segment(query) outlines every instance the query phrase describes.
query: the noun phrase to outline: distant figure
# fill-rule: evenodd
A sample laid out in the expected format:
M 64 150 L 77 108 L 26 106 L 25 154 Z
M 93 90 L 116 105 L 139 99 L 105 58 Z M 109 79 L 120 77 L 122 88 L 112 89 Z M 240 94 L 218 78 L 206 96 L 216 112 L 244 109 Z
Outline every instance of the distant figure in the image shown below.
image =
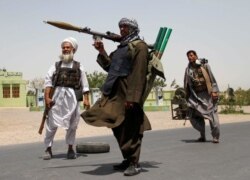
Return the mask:
M 204 119 L 208 119 L 210 124 L 212 137 L 213 137 L 213 143 L 219 143 L 220 132 L 220 128 L 217 110 L 217 104 L 218 100 L 219 90 L 217 83 L 212 72 L 207 60 L 205 59 L 199 59 L 195 51 L 191 50 L 187 52 L 187 55 L 189 62 L 185 72 L 184 81 L 184 88 L 186 92 L 187 98 L 188 108 L 189 106 L 188 113 L 188 117 L 193 127 L 200 132 L 200 136 L 197 141 L 200 142 L 205 142 L 206 140 L 205 127 L 205 123 Z
M 89 85 L 87 79 L 86 74 L 82 65 L 78 62 L 73 59 L 78 47 L 77 42 L 74 38 L 70 37 L 63 40 L 61 44 L 62 52 L 60 56 L 60 60 L 51 66 L 45 78 L 45 99 L 46 107 L 50 109 L 48 113 L 48 117 L 46 127 L 46 132 L 44 141 L 46 148 L 45 154 L 43 157 L 44 160 L 48 160 L 53 157 L 52 153 L 52 149 L 53 141 L 55 135 L 58 127 L 63 127 L 66 131 L 66 144 L 68 144 L 67 159 L 75 159 L 76 155 L 74 151 L 73 146 L 75 142 L 76 130 L 79 122 L 80 116 L 80 103 L 84 95 L 83 105 L 87 110 L 90 106 L 88 95 L 89 91 Z M 52 98 L 50 95 L 51 91 L 54 91 Z
M 105 126 L 111 128 L 118 143 L 124 159 L 121 164 L 114 165 L 114 170 L 123 170 L 125 176 L 132 176 L 140 173 L 141 169 L 139 165 L 139 160 L 143 135 L 144 130 L 150 130 L 151 126 L 148 119 L 144 113 L 143 108 L 144 101 L 143 96 L 146 84 L 146 77 L 148 61 L 147 58 L 148 52 L 148 48 L 146 44 L 139 36 L 139 28 L 137 23 L 134 19 L 122 18 L 119 22 L 120 33 L 122 37 L 122 39 L 116 50 L 108 56 L 106 52 L 102 41 L 95 41 L 94 46 L 99 52 L 97 59 L 97 61 L 102 68 L 108 72 L 108 75 L 104 84 L 101 89 L 102 93 L 102 97 L 88 110 L 81 115 L 88 124 L 95 126 Z M 133 42 L 138 42 L 134 44 L 134 55 L 132 55 L 130 47 L 131 47 Z

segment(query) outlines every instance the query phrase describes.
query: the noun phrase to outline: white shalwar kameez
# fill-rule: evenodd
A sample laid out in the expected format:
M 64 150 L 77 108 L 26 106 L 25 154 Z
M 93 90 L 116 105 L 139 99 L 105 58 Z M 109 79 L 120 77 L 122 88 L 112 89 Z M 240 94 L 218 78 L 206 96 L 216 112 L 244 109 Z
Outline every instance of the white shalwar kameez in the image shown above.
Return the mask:
M 80 102 L 77 101 L 75 96 L 74 89 L 67 87 L 56 87 L 54 94 L 52 98 L 53 102 L 55 103 L 49 111 L 48 115 L 48 119 L 46 125 L 46 133 L 44 141 L 46 148 L 52 146 L 54 137 L 58 127 L 62 127 L 66 130 L 66 134 L 65 141 L 66 139 L 66 144 L 73 145 L 75 141 L 76 131 L 80 118 Z M 45 87 L 52 87 L 52 78 L 54 72 L 55 74 L 56 69 L 55 65 L 52 65 L 49 70 L 45 78 Z M 83 89 L 83 93 L 89 90 L 89 86 L 85 72 L 83 67 L 80 63 L 81 77 L 81 81 Z M 61 67 L 65 67 L 72 68 L 73 66 L 73 62 L 66 64 L 67 63 L 62 63 Z

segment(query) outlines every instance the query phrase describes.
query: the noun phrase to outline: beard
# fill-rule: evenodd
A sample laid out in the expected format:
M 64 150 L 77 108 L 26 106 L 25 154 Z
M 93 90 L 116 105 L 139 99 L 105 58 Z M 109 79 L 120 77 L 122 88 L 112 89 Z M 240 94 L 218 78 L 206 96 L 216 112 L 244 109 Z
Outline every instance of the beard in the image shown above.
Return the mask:
M 74 55 L 72 51 L 71 50 L 70 54 L 61 54 L 59 57 L 61 61 L 65 63 L 69 63 L 73 61 L 73 59 Z

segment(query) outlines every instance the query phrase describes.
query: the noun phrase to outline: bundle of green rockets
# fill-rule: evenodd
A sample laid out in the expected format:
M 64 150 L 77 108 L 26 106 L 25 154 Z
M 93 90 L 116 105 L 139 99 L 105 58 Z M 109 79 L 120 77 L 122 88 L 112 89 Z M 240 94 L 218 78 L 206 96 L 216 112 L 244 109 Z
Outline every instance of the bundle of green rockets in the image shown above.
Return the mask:
M 171 28 L 164 27 L 160 27 L 156 40 L 154 44 L 154 48 L 153 49 L 155 50 L 155 54 L 158 59 L 161 59 L 162 56 L 166 47 L 168 41 L 171 34 L 172 30 Z

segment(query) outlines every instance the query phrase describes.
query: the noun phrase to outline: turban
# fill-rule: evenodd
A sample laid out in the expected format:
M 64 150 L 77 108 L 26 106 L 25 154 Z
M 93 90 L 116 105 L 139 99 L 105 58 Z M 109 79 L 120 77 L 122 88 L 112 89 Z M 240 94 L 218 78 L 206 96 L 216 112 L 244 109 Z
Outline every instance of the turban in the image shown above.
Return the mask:
M 72 37 L 67 37 L 69 38 L 64 39 L 61 44 L 62 45 L 64 44 L 62 43 L 68 42 L 72 45 L 75 50 L 76 53 L 78 47 L 77 40 L 76 39 Z
M 131 28 L 136 30 L 139 31 L 139 29 L 137 21 L 134 19 L 122 18 L 119 22 L 119 26 L 123 25 L 127 25 L 127 26 L 131 27 Z

